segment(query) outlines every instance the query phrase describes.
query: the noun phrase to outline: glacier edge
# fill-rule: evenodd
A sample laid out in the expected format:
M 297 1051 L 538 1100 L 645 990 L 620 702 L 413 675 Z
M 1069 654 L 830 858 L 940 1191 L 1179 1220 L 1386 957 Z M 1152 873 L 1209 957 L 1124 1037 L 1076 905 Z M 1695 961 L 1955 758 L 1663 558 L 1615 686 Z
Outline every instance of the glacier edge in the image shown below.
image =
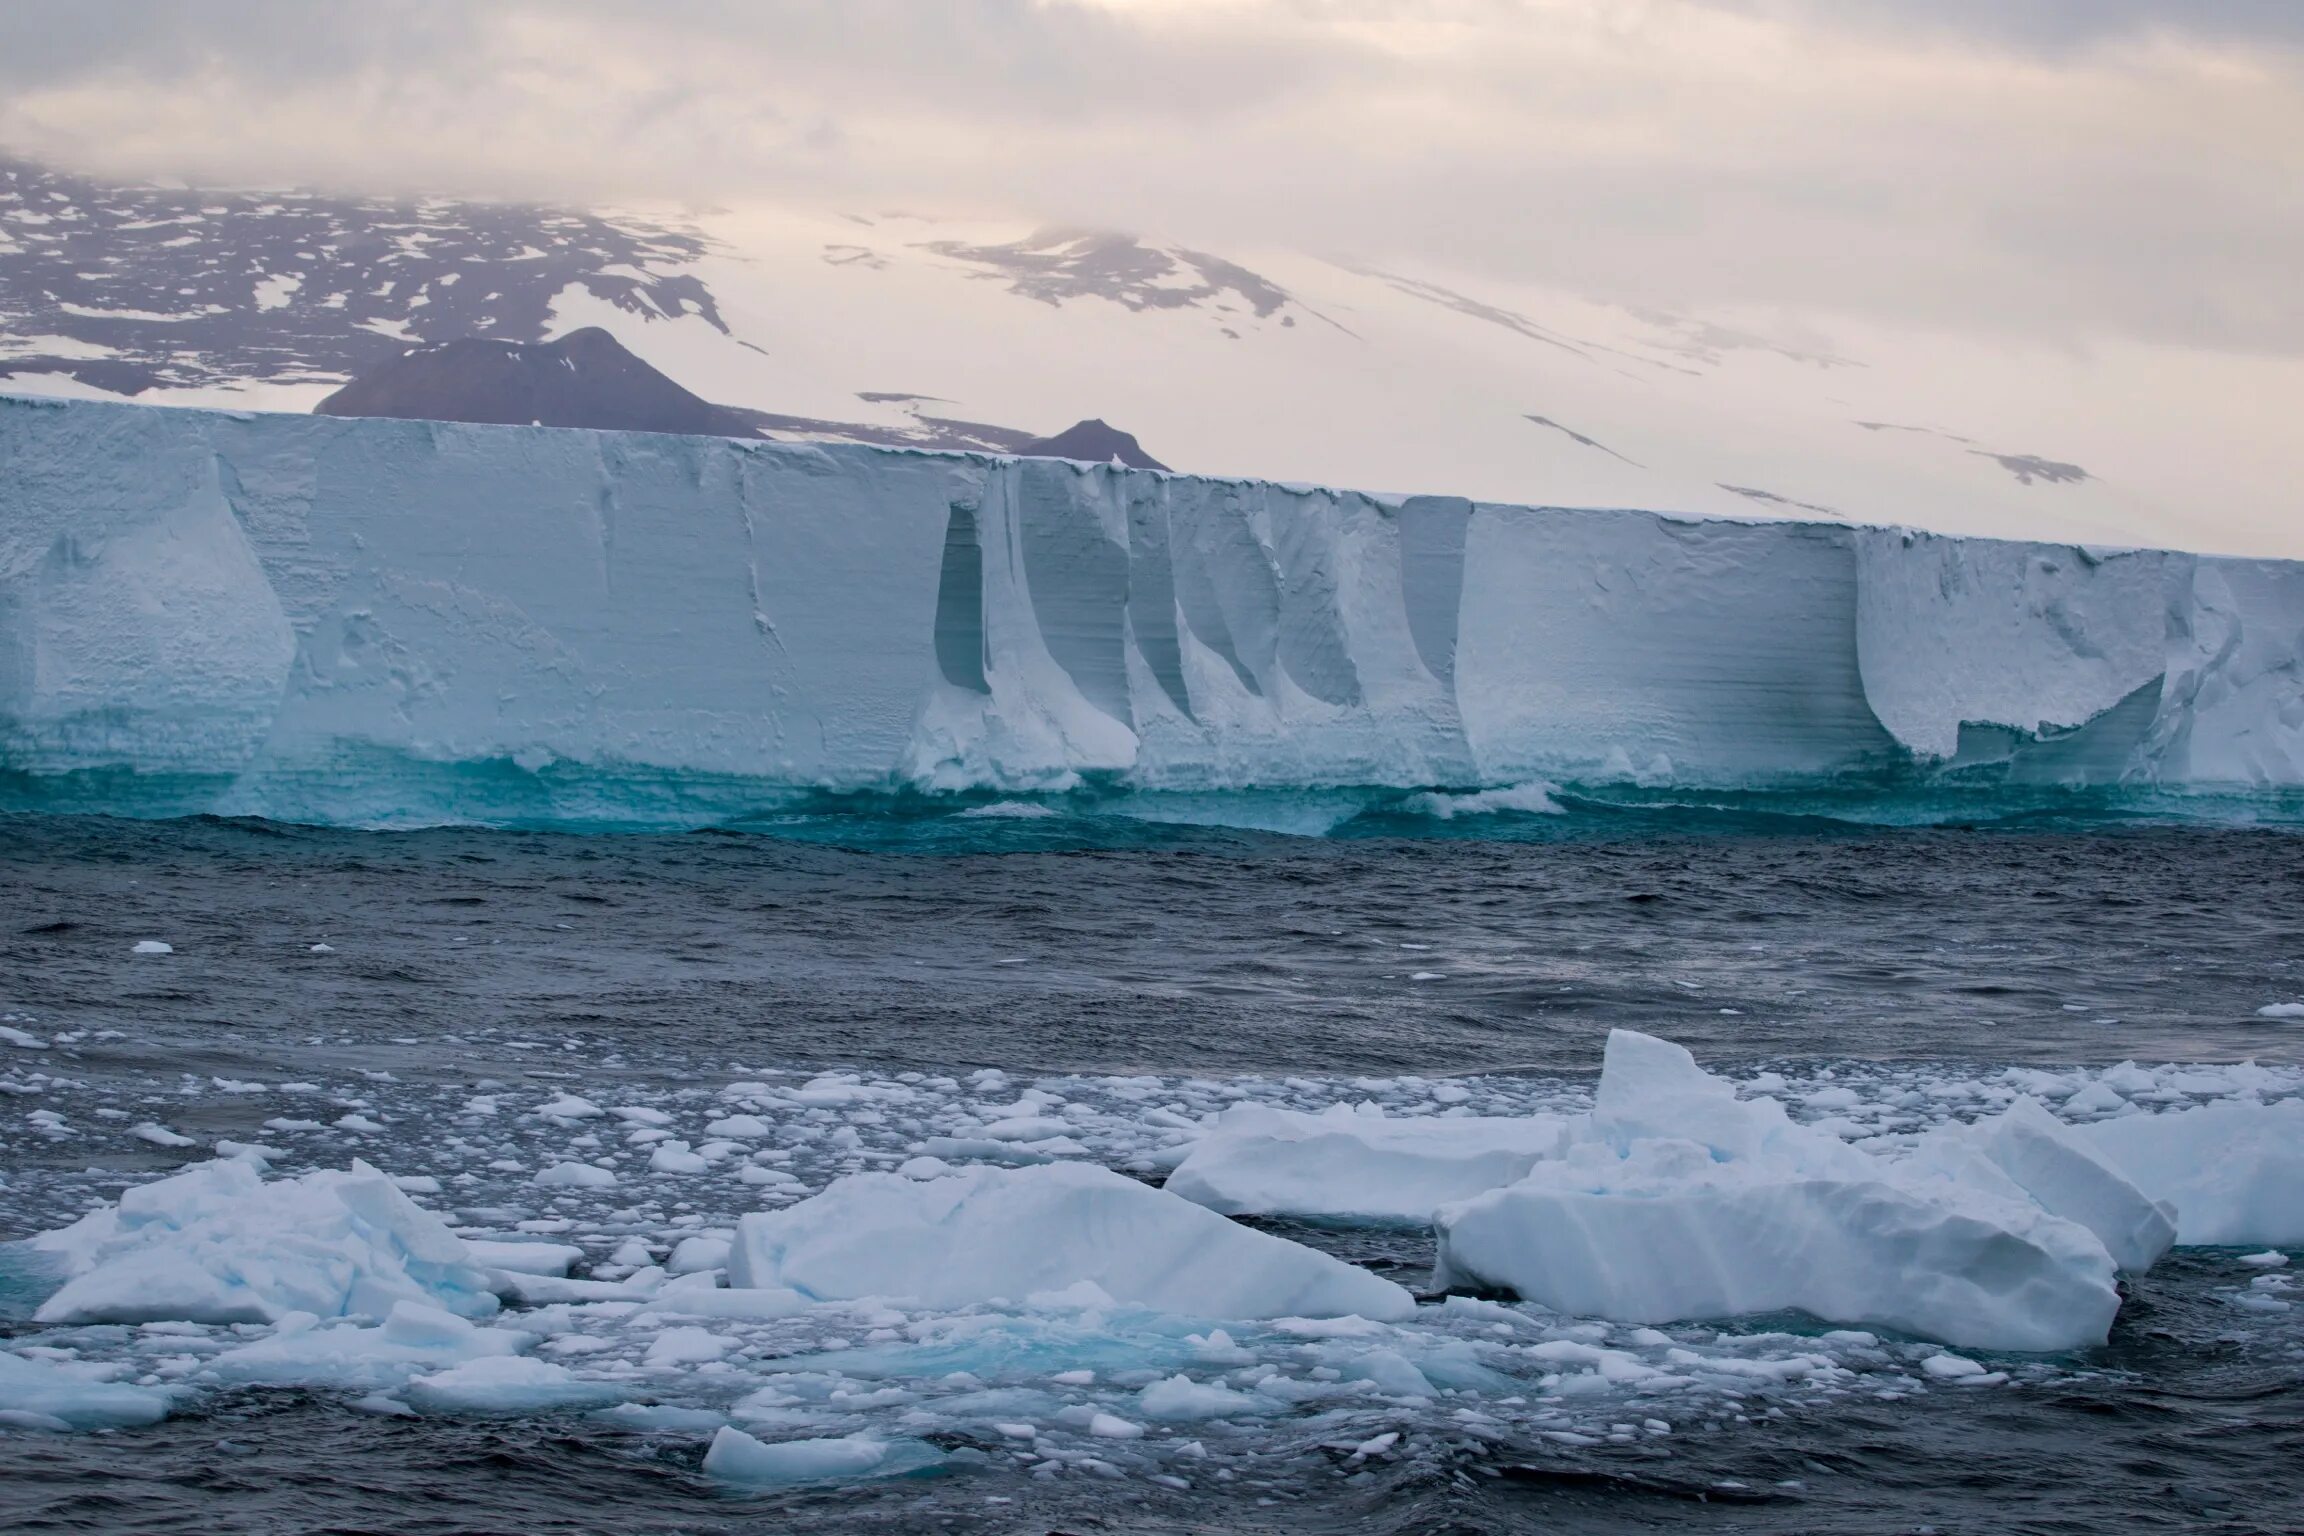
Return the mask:
M 1881 771 L 2023 783 L 2262 791 L 2304 784 L 2304 564 L 1974 539 L 1836 524 L 1516 506 L 914 450 L 326 417 L 269 416 L 0 398 L 0 773 L 31 784 L 92 776 L 187 785 L 173 806 L 320 821 L 459 810 L 395 804 L 410 765 L 486 765 L 509 776 L 604 771 L 657 783 L 660 820 L 696 822 L 785 791 L 1064 790 L 1091 779 L 1153 790 L 1496 786 L 1641 777 L 1715 789 L 1815 784 Z M 545 786 L 541 819 L 616 819 Z

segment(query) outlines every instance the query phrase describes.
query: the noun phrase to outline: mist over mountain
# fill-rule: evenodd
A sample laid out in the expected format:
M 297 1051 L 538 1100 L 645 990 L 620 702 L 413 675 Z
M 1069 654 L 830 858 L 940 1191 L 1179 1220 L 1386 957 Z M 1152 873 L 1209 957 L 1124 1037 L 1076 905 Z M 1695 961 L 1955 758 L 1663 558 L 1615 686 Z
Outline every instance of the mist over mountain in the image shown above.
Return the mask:
M 1139 233 L 793 206 L 642 210 L 115 183 L 17 159 L 0 161 L 0 389 L 236 408 L 422 415 L 1062 456 L 1390 491 L 1743 517 L 1797 516 L 2103 544 L 2176 543 L 2255 554 L 2304 551 L 2288 488 L 2304 477 L 2304 449 L 2192 404 L 2211 359 L 2138 347 L 2092 356 L 1884 329 L 1817 315 L 1624 309 L 1556 289 L 1274 249 L 1220 253 Z

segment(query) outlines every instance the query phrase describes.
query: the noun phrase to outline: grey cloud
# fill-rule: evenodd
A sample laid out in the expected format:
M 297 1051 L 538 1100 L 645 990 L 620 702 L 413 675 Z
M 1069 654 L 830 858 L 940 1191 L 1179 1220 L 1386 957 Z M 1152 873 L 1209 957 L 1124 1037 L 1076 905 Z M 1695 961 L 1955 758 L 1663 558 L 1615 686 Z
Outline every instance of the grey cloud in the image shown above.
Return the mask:
M 2202 41 L 2304 47 L 2304 4 L 2294 0 L 1704 0 L 1717 8 L 1823 27 L 1887 29 L 2052 54 L 2153 34 Z
M 2237 0 L 1814 0 L 1258 0 L 1157 9 L 1024 0 L 372 0 L 359 6 L 294 0 L 0 0 L 0 145 L 125 172 L 608 200 L 769 198 L 1135 229 L 1226 252 L 1282 247 L 1572 285 L 1598 297 L 1663 307 L 1802 306 L 2029 335 L 2129 334 L 2241 349 L 2304 350 L 2304 204 L 2304 53 L 2304 5 Z M 2163 49 L 2148 67 L 2096 55 L 2095 45 L 2152 31 L 2249 52 L 2248 70 Z
M 50 86 L 90 77 L 127 77 L 169 82 L 209 70 L 255 78 L 320 79 L 369 71 L 383 64 L 438 70 L 469 54 L 481 30 L 483 12 L 458 0 L 387 0 L 371 4 L 310 3 L 306 0 L 17 0 L 0 10 L 0 83 Z

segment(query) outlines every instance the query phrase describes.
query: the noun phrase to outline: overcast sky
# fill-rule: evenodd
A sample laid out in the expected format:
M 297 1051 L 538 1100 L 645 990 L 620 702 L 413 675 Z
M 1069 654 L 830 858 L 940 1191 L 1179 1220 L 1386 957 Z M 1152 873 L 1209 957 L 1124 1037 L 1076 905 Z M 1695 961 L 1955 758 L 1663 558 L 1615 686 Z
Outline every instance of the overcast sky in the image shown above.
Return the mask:
M 1132 229 L 1244 254 L 1266 246 L 1564 282 L 1601 298 L 1685 306 L 1779 304 L 2062 341 L 2120 335 L 2246 351 L 2304 353 L 2304 0 L 621 0 L 8 0 L 0 9 L 0 146 L 90 171 L 558 198 L 802 201 L 828 207 L 974 214 Z

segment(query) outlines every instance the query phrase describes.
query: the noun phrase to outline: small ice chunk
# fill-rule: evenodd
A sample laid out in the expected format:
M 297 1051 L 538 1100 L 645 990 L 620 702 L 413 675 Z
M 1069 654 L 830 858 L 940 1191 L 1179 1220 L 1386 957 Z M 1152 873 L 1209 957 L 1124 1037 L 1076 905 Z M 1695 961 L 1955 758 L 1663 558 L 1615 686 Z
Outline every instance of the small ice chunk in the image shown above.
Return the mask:
M 709 1160 L 695 1152 L 685 1140 L 671 1139 L 656 1144 L 649 1161 L 649 1167 L 653 1172 L 686 1175 L 704 1172 L 710 1165 Z
M 541 1187 L 584 1188 L 603 1188 L 615 1186 L 619 1180 L 613 1170 L 586 1163 L 564 1160 L 547 1168 L 534 1175 L 532 1182 Z
M 2065 1099 L 2062 1106 L 2067 1113 L 2089 1115 L 2111 1113 L 2126 1107 L 2127 1100 L 2109 1083 L 2100 1080 L 2091 1083 Z
M 996 1298 L 1019 1299 L 1092 1280 L 1118 1302 L 1210 1319 L 1351 1315 L 1399 1319 L 1414 1311 L 1413 1297 L 1398 1285 L 1303 1245 L 1245 1228 L 1188 1201 L 1095 1165 L 1055 1163 L 1018 1168 L 976 1166 L 924 1182 L 886 1173 L 850 1175 L 805 1202 L 742 1217 L 729 1270 L 732 1285 L 788 1286 L 816 1300 L 906 1296 L 936 1308 L 962 1307 Z
M 796 1315 L 806 1311 L 812 1303 L 789 1288 L 747 1288 L 687 1287 L 667 1291 L 645 1304 L 644 1313 L 748 1321 L 768 1321 Z
M 665 1329 L 658 1333 L 645 1352 L 643 1364 L 652 1368 L 670 1368 L 717 1361 L 735 1347 L 735 1341 L 697 1326 L 678 1326 Z
M 172 944 L 164 941 L 148 939 L 135 942 L 131 952 L 138 955 L 166 955 L 174 953 Z
M 132 1127 L 128 1134 L 159 1146 L 174 1148 L 198 1145 L 194 1138 L 182 1135 L 154 1122 L 145 1122 Z
M 902 1475 L 939 1465 L 943 1454 L 926 1443 L 913 1440 L 882 1440 L 861 1436 L 766 1443 L 734 1427 L 722 1427 L 715 1436 L 702 1464 L 708 1476 L 758 1487 L 787 1487 L 845 1482 Z
M 165 1417 L 171 1404 L 168 1392 L 93 1379 L 76 1368 L 0 1351 L 0 1414 L 26 1416 L 23 1421 L 58 1430 L 99 1430 L 149 1425 Z
M 472 1414 L 528 1414 L 582 1406 L 600 1406 L 623 1397 L 623 1392 L 612 1384 L 581 1380 L 563 1366 L 525 1356 L 495 1356 L 469 1361 L 439 1372 L 412 1378 L 405 1393 L 418 1409 Z
M 698 1274 L 722 1268 L 728 1264 L 732 1245 L 728 1239 L 699 1235 L 684 1238 L 674 1249 L 667 1263 L 668 1271 L 674 1275 Z
M 2240 1255 L 2237 1262 L 2246 1266 L 2270 1269 L 2288 1266 L 2290 1261 L 2288 1255 L 2276 1250 Z
M 2256 1015 L 2261 1018 L 2279 1020 L 2304 1019 L 2304 1002 L 2284 1002 L 2265 1005 L 2256 1010 Z
M 1140 1439 L 1145 1433 L 1144 1426 L 1108 1413 L 1099 1411 L 1092 1414 L 1088 1426 L 1088 1431 L 1092 1436 L 1111 1439 Z
M 1271 1413 L 1281 1407 L 1277 1402 L 1213 1383 L 1198 1383 L 1182 1373 L 1146 1385 L 1138 1394 L 1139 1409 L 1147 1419 L 1169 1422 Z
M 544 1242 L 468 1240 L 463 1241 L 473 1261 L 488 1269 L 533 1275 L 564 1276 L 574 1262 L 583 1258 L 585 1250 L 574 1245 Z
M 1985 1367 L 1972 1360 L 1951 1354 L 1937 1354 L 1922 1361 L 1922 1369 L 1930 1378 L 1949 1381 L 1985 1375 Z

